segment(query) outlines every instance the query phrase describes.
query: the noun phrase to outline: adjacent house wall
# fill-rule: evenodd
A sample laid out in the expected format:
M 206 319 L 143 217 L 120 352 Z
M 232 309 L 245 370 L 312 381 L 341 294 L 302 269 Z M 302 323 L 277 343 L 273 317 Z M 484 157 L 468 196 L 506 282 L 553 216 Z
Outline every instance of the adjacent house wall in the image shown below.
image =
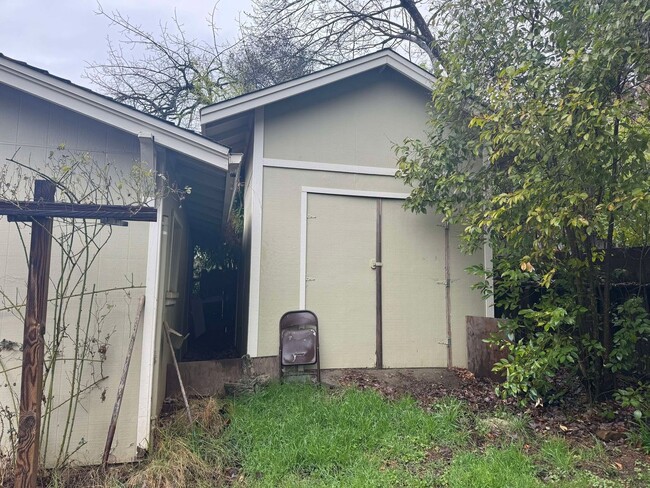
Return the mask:
M 98 341 L 88 344 L 97 352 L 83 371 L 82 384 L 88 386 L 97 381 L 95 386 L 87 389 L 81 396 L 81 406 L 77 409 L 70 442 L 71 452 L 81 445 L 72 458 L 81 462 L 96 462 L 100 459 L 139 299 L 144 293 L 147 260 L 148 224 L 131 222 L 127 227 L 112 226 L 110 240 L 88 272 L 86 290 L 105 290 L 133 285 L 128 293 L 116 290 L 96 294 L 89 322 L 90 300 L 83 304 L 82 322 L 89 324 L 90 335 L 105 346 L 105 353 L 100 352 Z M 30 166 L 42 167 L 52 151 L 54 155 L 87 153 L 98 162 L 108 162 L 127 172 L 139 157 L 139 138 L 0 84 L 0 166 L 17 152 L 15 159 Z M 5 308 L 12 302 L 24 303 L 27 273 L 26 258 L 15 224 L 3 218 L 0 222 L 0 289 L 7 295 L 0 305 L 0 339 L 22 343 L 23 321 Z M 136 426 L 139 392 L 141 333 L 140 329 L 132 358 L 111 460 L 118 462 L 133 460 L 136 456 Z M 56 460 L 59 442 L 66 427 L 71 360 L 59 362 L 55 376 L 53 395 L 56 403 L 62 403 L 52 416 L 47 461 L 49 465 Z M 11 370 L 7 374 L 0 372 L 0 407 L 14 411 L 19 393 L 21 353 L 17 350 L 0 350 L 0 370 Z M 55 280 L 60 273 L 61 261 L 57 246 L 53 245 L 51 278 Z M 71 330 L 71 337 L 60 348 L 61 357 L 70 359 L 76 334 Z M 0 422 L 3 431 L 0 435 L 1 447 L 7 447 L 7 423 Z M 48 310 L 47 332 L 51 332 L 55 310 L 52 306 Z M 22 224 L 24 239 L 29 240 L 29 226 Z M 77 321 L 73 308 L 69 312 L 69 322 Z M 8 163 L 9 175 L 15 170 L 15 165 Z M 56 151 L 60 145 L 65 145 L 65 151 Z M 50 285 L 50 299 L 55 288 Z M 83 342 L 84 332 L 78 341 Z

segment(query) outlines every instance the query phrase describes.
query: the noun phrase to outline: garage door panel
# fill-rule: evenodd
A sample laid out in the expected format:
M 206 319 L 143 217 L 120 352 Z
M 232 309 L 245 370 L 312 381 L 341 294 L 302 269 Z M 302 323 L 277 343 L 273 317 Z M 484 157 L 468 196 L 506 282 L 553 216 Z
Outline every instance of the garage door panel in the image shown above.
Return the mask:
M 382 270 L 383 362 L 385 367 L 393 368 L 408 367 L 445 367 L 447 362 L 445 311 L 444 262 L 444 232 L 439 217 L 408 212 L 402 208 L 402 201 L 384 200 L 382 204 Z
M 308 194 L 307 206 L 306 307 L 316 313 L 319 319 L 321 362 L 323 368 L 375 367 L 375 322 L 376 310 L 375 287 L 375 273 L 370 269 L 369 262 L 375 256 L 376 216 L 376 200 L 332 195 Z

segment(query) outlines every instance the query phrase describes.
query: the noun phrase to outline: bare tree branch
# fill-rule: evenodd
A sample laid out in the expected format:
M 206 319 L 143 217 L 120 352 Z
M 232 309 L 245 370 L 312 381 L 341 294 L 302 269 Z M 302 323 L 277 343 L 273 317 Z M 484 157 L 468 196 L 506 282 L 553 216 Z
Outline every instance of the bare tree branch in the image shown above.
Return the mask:
M 368 53 L 380 46 L 393 48 L 418 63 L 426 60 L 431 69 L 444 68 L 444 58 L 438 33 L 439 12 L 450 0 L 254 0 L 254 10 L 249 16 L 249 24 L 241 27 L 244 33 L 254 32 L 258 35 L 266 29 L 271 29 L 281 26 L 290 31 L 294 40 L 310 47 L 318 54 L 317 64 L 330 65 Z

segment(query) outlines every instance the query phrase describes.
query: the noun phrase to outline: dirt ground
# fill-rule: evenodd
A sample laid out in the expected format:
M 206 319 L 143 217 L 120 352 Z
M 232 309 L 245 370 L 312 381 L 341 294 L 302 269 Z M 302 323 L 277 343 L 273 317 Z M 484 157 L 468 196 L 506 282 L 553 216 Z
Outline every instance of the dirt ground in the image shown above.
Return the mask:
M 386 387 L 397 388 L 407 388 L 415 382 L 424 382 L 441 386 L 445 388 L 457 388 L 461 386 L 461 381 L 456 371 L 442 368 L 421 368 L 417 369 L 335 369 L 322 371 L 322 381 L 324 384 L 336 387 L 349 385 L 352 378 L 364 378 L 369 381 L 373 381 Z
M 373 389 L 392 399 L 407 395 L 412 396 L 425 409 L 438 399 L 451 396 L 465 401 L 471 410 L 475 412 L 514 404 L 513 400 L 505 401 L 497 397 L 494 390 L 495 385 L 491 380 L 475 378 L 473 374 L 467 370 L 456 368 L 449 369 L 443 368 L 421 368 L 419 369 L 348 369 L 326 370 L 322 371 L 322 382 L 332 387 L 351 386 L 362 389 Z

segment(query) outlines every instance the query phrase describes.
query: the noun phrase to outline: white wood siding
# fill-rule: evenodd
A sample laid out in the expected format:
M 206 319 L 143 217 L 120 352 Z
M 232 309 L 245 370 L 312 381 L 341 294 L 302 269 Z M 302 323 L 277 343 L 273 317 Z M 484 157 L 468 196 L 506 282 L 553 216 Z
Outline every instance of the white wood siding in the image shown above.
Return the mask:
M 0 166 L 19 149 L 17 160 L 37 167 L 62 143 L 69 152 L 87 152 L 98 162 L 110 162 L 127 172 L 140 155 L 138 138 L 0 84 Z M 122 292 L 113 292 L 99 296 L 97 305 L 110 306 L 111 310 L 102 326 L 102 337 L 111 334 L 103 368 L 103 375 L 109 377 L 83 395 L 82 407 L 78 408 L 71 443 L 73 450 L 82 439 L 86 443 L 73 457 L 80 462 L 95 462 L 99 460 L 104 446 L 108 425 L 123 364 L 139 297 L 144 294 L 144 288 L 132 290 L 130 299 Z M 129 223 L 128 227 L 112 227 L 112 237 L 89 272 L 87 290 L 95 284 L 98 290 L 124 286 L 131 278 L 134 285 L 145 287 L 148 234 L 148 223 Z M 114 444 L 113 461 L 130 461 L 136 457 L 136 429 L 139 387 L 141 338 L 139 336 L 131 366 Z M 25 296 L 26 276 L 26 263 L 15 225 L 2 218 L 0 222 L 0 286 L 4 292 L 21 302 Z M 22 342 L 23 323 L 6 310 L 0 313 L 0 339 Z M 0 380 L 0 405 L 13 408 L 12 395 L 20 392 L 20 377 L 15 370 Z M 64 402 L 69 380 L 66 374 L 66 364 L 62 363 L 55 385 L 54 398 Z M 63 435 L 66 408 L 64 404 L 53 416 L 50 439 Z M 0 351 L 4 369 L 20 366 L 20 351 Z M 51 274 L 54 279 L 60 271 L 60 258 L 53 253 Z M 53 309 L 48 310 L 48 328 L 52 325 Z M 53 461 L 55 441 L 47 460 Z M 90 366 L 84 374 L 90 374 Z M 70 343 L 65 349 L 70 352 Z

